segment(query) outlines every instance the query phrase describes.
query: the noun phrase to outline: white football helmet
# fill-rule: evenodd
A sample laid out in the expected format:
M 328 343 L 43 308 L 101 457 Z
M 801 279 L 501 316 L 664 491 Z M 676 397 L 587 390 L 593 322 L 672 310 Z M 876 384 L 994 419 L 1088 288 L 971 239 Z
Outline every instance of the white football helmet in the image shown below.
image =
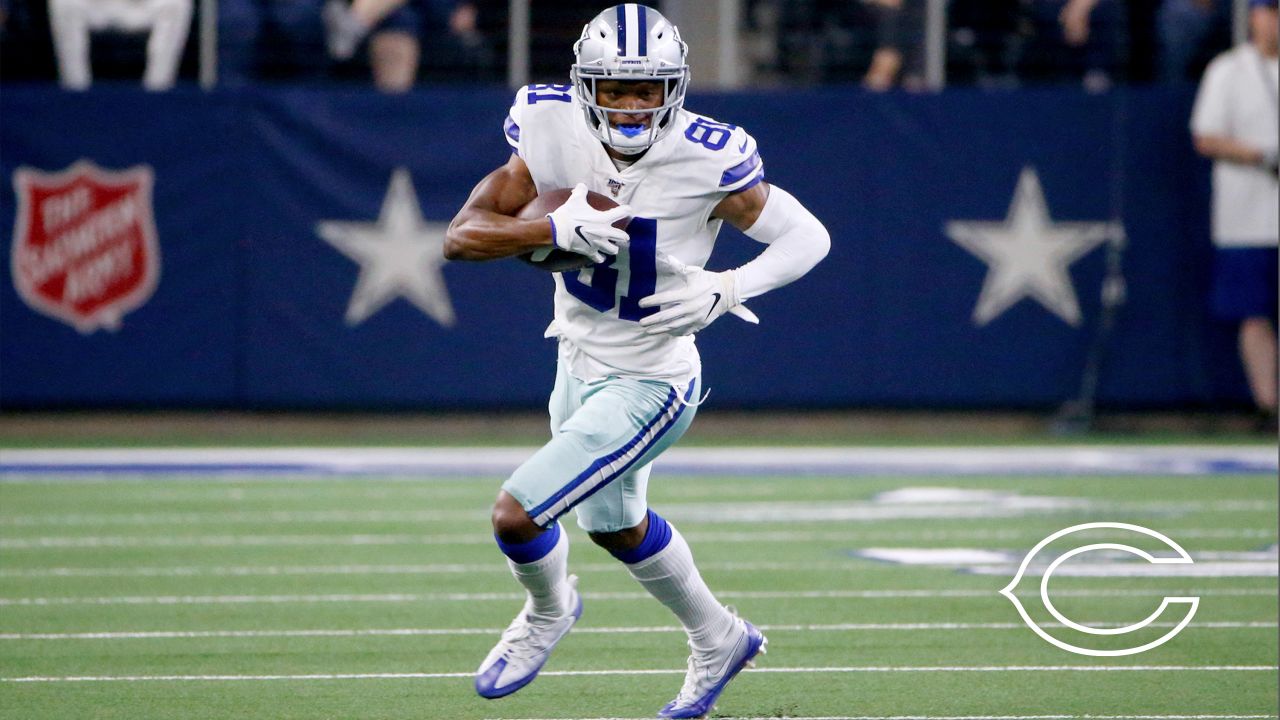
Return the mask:
M 681 39 L 677 28 L 656 10 L 636 3 L 625 3 L 604 11 L 587 24 L 574 47 L 575 61 L 570 73 L 589 128 L 604 143 L 624 154 L 638 154 L 663 138 L 674 126 L 676 116 L 683 103 L 689 82 L 689 70 L 686 63 L 687 45 Z M 664 89 L 663 104 L 656 109 L 629 111 L 606 108 L 597 103 L 596 84 L 600 79 L 662 82 Z M 609 112 L 652 116 L 647 131 L 641 123 L 613 128 L 608 119 Z

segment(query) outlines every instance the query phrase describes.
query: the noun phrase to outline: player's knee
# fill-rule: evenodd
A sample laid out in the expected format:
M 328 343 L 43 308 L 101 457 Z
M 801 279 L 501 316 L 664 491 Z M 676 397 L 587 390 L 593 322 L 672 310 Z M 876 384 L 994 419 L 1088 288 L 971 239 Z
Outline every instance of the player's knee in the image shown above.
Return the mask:
M 592 540 L 606 549 L 618 560 L 629 565 L 642 562 L 664 551 L 677 535 L 672 527 L 658 514 L 649 510 L 638 525 L 617 532 L 591 533 Z
M 612 532 L 593 532 L 588 535 L 594 543 L 613 554 L 632 550 L 639 546 L 644 540 L 646 532 L 645 522 L 634 527 Z
M 516 499 L 505 492 L 500 492 L 499 496 L 493 507 L 491 520 L 494 532 L 503 542 L 512 543 L 520 543 L 529 541 L 541 533 L 542 529 L 532 520 L 524 509 Z

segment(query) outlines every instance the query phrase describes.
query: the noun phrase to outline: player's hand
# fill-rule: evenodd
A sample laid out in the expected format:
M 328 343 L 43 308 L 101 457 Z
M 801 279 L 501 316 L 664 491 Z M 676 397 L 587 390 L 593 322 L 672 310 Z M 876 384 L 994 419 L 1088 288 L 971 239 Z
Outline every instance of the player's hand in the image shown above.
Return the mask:
M 554 244 L 560 249 L 584 255 L 599 263 L 605 261 L 605 255 L 616 255 L 620 245 L 629 241 L 629 235 L 623 230 L 613 227 L 613 223 L 631 216 L 631 208 L 624 204 L 605 211 L 596 210 L 590 206 L 587 200 L 587 187 L 579 182 L 564 204 L 547 215 L 551 223 Z
M 326 29 L 327 48 L 330 55 L 339 60 L 347 60 L 351 58 L 369 30 L 350 10 L 349 6 L 342 0 L 328 0 L 322 10 L 322 16 Z
M 677 275 L 683 286 L 642 298 L 639 302 L 640 307 L 662 307 L 659 312 L 639 320 L 647 334 L 683 336 L 698 332 L 726 313 L 731 312 L 749 322 L 758 323 L 758 318 L 740 304 L 735 271 L 713 272 L 681 263 L 673 258 L 659 255 L 659 265 L 669 273 Z

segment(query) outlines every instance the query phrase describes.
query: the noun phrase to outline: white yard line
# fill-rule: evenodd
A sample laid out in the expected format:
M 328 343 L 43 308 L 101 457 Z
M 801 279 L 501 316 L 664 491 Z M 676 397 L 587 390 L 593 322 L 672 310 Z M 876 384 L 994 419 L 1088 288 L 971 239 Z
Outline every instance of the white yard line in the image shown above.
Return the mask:
M 1040 508 L 1001 508 L 981 503 L 901 504 L 856 500 L 807 501 L 803 502 L 785 501 L 749 503 L 666 503 L 663 515 L 706 523 L 755 522 L 823 522 L 930 517 L 987 517 L 995 515 L 1026 515 L 1098 509 L 1101 505 L 1091 500 L 1066 498 L 1059 505 Z M 452 510 L 242 510 L 189 512 L 20 514 L 0 516 L 0 527 L 71 527 L 236 524 L 263 525 L 345 523 L 422 523 L 485 519 L 489 514 L 482 507 Z M 1275 512 L 1277 503 L 1265 500 L 1221 500 L 1200 502 L 1107 502 L 1104 507 L 1115 512 L 1159 513 L 1214 512 Z
M 332 535 L 320 534 L 280 535 L 202 535 L 180 536 L 78 536 L 15 538 L 0 538 L 0 549 L 19 550 L 74 548 L 206 547 L 283 547 L 329 545 L 351 546 L 373 545 L 461 545 L 492 544 L 494 539 L 481 532 L 470 534 L 444 535 L 380 534 Z
M 440 602 L 519 601 L 526 599 L 524 593 L 390 593 L 386 594 L 296 594 L 179 596 L 175 595 L 0 598 L 0 606 L 132 605 L 280 604 L 386 602 L 393 603 Z M 716 595 L 728 599 L 897 599 L 978 598 L 991 599 L 997 597 L 996 590 L 816 590 L 812 591 L 719 591 Z M 1276 588 L 1223 588 L 1219 589 L 1165 590 L 1167 594 L 1196 595 L 1212 597 L 1239 596 L 1276 597 Z M 1154 590 L 1099 589 L 1095 590 L 1063 590 L 1054 592 L 1059 597 L 1102 597 L 1151 596 Z M 599 601 L 649 600 L 652 596 L 643 592 L 584 592 L 583 599 Z M 1035 596 L 1034 591 L 1018 595 Z
M 0 538 L 0 550 L 30 550 L 84 548 L 214 547 L 372 546 L 489 545 L 493 543 L 492 537 L 483 532 L 460 534 L 435 534 L 425 535 L 398 533 L 386 534 L 252 534 L 124 536 L 49 536 Z M 869 530 L 837 531 L 701 531 L 692 529 L 683 533 L 690 542 L 735 544 L 750 543 L 869 542 L 971 540 L 1037 540 L 1043 536 L 1043 530 L 954 530 L 881 531 Z M 1184 531 L 1170 531 L 1175 538 L 1275 540 L 1276 530 L 1267 528 L 1195 528 Z
M 463 636 L 498 636 L 502 628 L 386 628 L 380 629 L 229 630 L 50 633 L 0 633 L 0 641 L 39 641 L 84 640 L 288 638 Z M 759 625 L 759 629 L 770 632 L 820 632 L 908 631 L 1022 630 L 1027 626 L 1021 623 L 854 623 L 818 625 L 798 624 Z M 675 626 L 640 626 L 636 627 L 575 627 L 574 634 L 655 634 L 678 633 L 683 630 Z M 1276 621 L 1256 621 L 1242 622 L 1195 622 L 1186 629 L 1274 629 L 1280 626 Z M 1121 623 L 1087 622 L 1083 624 L 1095 627 L 1117 626 Z M 1174 627 L 1175 623 L 1150 623 L 1152 627 Z M 1065 627 L 1059 623 L 1042 623 L 1041 627 Z
M 1274 444 L 1240 446 L 1098 446 L 912 447 L 787 447 L 677 448 L 664 453 L 659 466 L 668 474 L 773 476 L 819 475 L 1128 474 L 1199 476 L 1211 473 L 1271 473 L 1280 469 Z M 537 450 L 533 447 L 475 448 L 172 448 L 0 450 L 0 482 L 66 482 L 137 481 L 139 473 L 167 478 L 214 474 L 241 481 L 269 473 L 319 474 L 309 480 L 364 474 L 406 476 L 410 478 L 507 475 Z M 51 474 L 75 472 L 79 477 Z
M 1277 666 L 1257 665 L 1193 666 L 1189 665 L 1058 665 L 1054 666 L 860 666 L 838 667 L 775 667 L 755 668 L 747 671 L 753 673 L 786 674 L 916 673 L 1090 672 L 1277 672 Z M 424 673 L 420 672 L 275 675 L 145 675 L 123 676 L 46 676 L 0 677 L 0 683 L 131 682 L 178 682 L 273 681 L 277 680 L 296 681 L 380 679 L 453 679 L 474 677 L 474 671 L 458 672 Z M 619 669 L 564 671 L 543 671 L 539 677 L 681 675 L 687 671 L 682 669 Z
M 86 513 L 28 514 L 0 516 L 0 527 L 70 527 L 114 525 L 137 526 L 209 524 L 307 524 L 330 523 L 417 523 L 488 518 L 489 513 L 480 507 L 461 510 L 408 510 L 402 511 L 372 510 L 222 511 L 125 513 Z
M 933 715 L 853 716 L 784 716 L 781 720 L 1269 720 L 1275 720 L 1276 715 L 1225 715 L 1209 714 L 1187 715 L 1095 715 L 1091 714 L 1079 715 L 1058 714 L 1054 715 L 976 715 L 954 716 Z M 779 716 L 757 717 L 724 717 L 719 720 L 779 720 Z M 649 718 L 602 717 L 600 718 L 584 718 L 579 720 L 649 720 Z M 566 720 L 563 718 L 524 718 L 518 720 Z
M 200 577 L 283 576 L 485 574 L 508 576 L 510 572 L 504 563 L 496 560 L 490 563 L 462 564 L 384 565 L 274 566 L 198 566 L 76 568 L 64 567 L 21 569 L 0 569 L 0 578 L 121 577 Z M 701 562 L 698 567 L 703 571 L 788 571 L 803 572 L 865 569 L 855 559 L 841 562 L 792 563 L 782 562 Z M 620 566 L 618 562 L 574 564 L 574 572 L 606 572 L 618 570 Z
M 471 575 L 508 575 L 509 571 L 502 562 L 484 563 L 452 563 L 380 565 L 362 564 L 299 566 L 287 565 L 92 567 L 45 567 L 22 569 L 0 568 L 0 578 L 181 577 L 317 576 L 408 575 L 466 574 Z M 699 562 L 701 571 L 797 572 L 863 571 L 866 567 L 854 558 L 842 561 L 804 562 L 753 561 L 733 562 Z M 1274 557 L 1268 553 L 1234 553 L 1200 552 L 1192 556 L 1198 561 L 1241 557 L 1274 563 Z M 574 572 L 611 572 L 620 568 L 616 562 L 574 564 Z

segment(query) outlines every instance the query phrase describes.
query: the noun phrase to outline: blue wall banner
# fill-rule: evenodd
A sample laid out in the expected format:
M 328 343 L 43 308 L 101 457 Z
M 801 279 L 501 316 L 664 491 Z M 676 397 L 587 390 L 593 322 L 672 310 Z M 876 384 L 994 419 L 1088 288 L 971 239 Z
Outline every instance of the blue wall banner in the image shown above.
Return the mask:
M 274 87 L 204 93 L 187 88 L 159 95 L 110 86 L 75 95 L 44 87 L 7 87 L 0 97 L 0 166 L 13 189 L 0 194 L 0 227 L 12 230 L 0 288 L 0 408 L 89 407 L 380 408 L 540 407 L 551 389 L 556 350 L 541 334 L 551 317 L 551 278 L 517 261 L 446 262 L 441 255 L 444 230 L 476 182 L 510 155 L 501 130 L 511 94 L 503 89 L 423 89 L 402 97 L 350 89 Z M 1208 173 L 1186 134 L 1190 92 L 1144 87 L 1091 96 L 1069 88 L 993 93 L 961 89 L 934 95 L 868 94 L 849 87 L 813 91 L 692 96 L 688 109 L 743 126 L 757 138 L 772 182 L 793 192 L 826 224 L 834 240 L 830 256 L 801 282 L 751 301 L 761 325 L 722 321 L 700 335 L 706 383 L 719 407 L 1053 407 L 1074 394 L 1101 320 L 1108 263 L 1124 271 L 1106 286 L 1119 307 L 1103 358 L 1099 402 L 1116 407 L 1181 407 L 1240 402 L 1246 397 L 1229 330 L 1207 319 Z M 726 229 L 708 267 L 728 268 L 753 256 L 759 245 Z

